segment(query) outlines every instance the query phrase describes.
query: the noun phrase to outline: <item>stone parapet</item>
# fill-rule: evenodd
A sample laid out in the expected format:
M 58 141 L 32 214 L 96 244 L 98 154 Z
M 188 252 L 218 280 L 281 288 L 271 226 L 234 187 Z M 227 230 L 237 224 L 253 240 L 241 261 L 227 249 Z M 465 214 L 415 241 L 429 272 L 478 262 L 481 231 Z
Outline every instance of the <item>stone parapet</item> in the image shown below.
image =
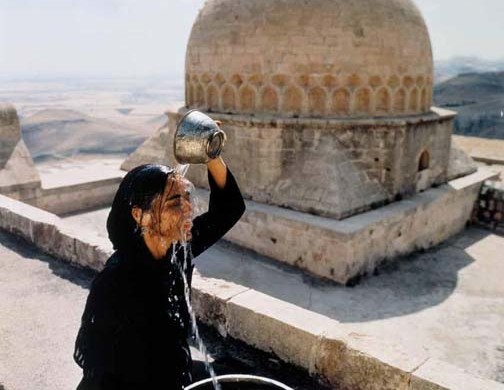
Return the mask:
M 123 176 L 119 174 L 116 178 L 112 178 L 58 187 L 47 188 L 42 188 L 32 195 L 21 198 L 23 202 L 58 215 L 69 214 L 109 206 L 112 202 Z
M 0 228 L 23 238 L 33 244 L 46 253 L 73 264 L 98 270 L 102 268 L 105 262 L 110 255 L 108 241 L 97 235 L 86 233 L 85 238 L 78 228 L 66 223 L 56 215 L 5 196 L 0 195 Z
M 504 182 L 500 181 L 487 181 L 482 185 L 473 215 L 473 220 L 477 223 L 483 226 L 500 232 L 504 232 Z
M 338 221 L 282 208 L 248 201 L 246 213 L 231 231 L 226 235 L 226 239 L 266 256 L 289 264 L 309 272 L 314 275 L 344 284 L 352 284 L 362 275 L 371 273 L 381 262 L 422 249 L 427 249 L 442 242 L 462 230 L 469 221 L 482 183 L 489 178 L 495 177 L 496 173 L 481 168 L 476 173 L 451 181 L 447 184 L 418 194 L 407 200 L 399 201 L 372 211 Z M 199 189 L 197 195 L 204 200 L 208 198 L 208 192 Z
M 504 390 L 504 384 L 478 377 L 444 362 L 425 356 L 406 354 L 400 346 L 370 336 L 354 333 L 340 326 L 339 322 L 324 316 L 242 286 L 225 281 L 203 277 L 196 272 L 193 278 L 193 305 L 200 320 L 216 327 L 223 336 L 233 337 L 261 350 L 272 353 L 284 360 L 302 368 L 339 389 L 348 390 Z M 0 195 L 0 228 L 22 237 L 45 252 L 65 261 L 100 271 L 111 253 L 103 239 L 88 232 L 84 235 L 55 215 Z

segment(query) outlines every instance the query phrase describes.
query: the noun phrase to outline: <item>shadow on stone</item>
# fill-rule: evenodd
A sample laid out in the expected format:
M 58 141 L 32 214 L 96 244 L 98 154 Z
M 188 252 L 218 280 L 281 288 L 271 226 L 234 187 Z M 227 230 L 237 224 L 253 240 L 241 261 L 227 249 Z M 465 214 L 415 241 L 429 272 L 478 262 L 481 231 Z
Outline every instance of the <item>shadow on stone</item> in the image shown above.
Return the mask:
M 53 274 L 83 288 L 88 289 L 92 280 L 96 274 L 96 272 L 92 270 L 78 267 L 58 260 L 48 255 L 43 254 L 42 251 L 35 247 L 34 245 L 19 237 L 0 230 L 0 244 L 17 253 L 26 261 L 39 261 L 47 263 L 49 268 Z
M 243 342 L 229 337 L 224 339 L 212 328 L 199 322 L 198 326 L 206 347 L 211 356 L 214 360 L 212 365 L 217 375 L 236 374 L 247 374 L 265 377 L 273 379 L 285 384 L 298 390 L 328 390 L 328 387 L 318 382 L 316 377 L 310 377 L 307 372 L 283 361 L 272 354 L 268 353 L 252 348 Z M 193 382 L 197 382 L 201 380 L 209 377 L 201 356 L 193 356 Z
M 350 288 L 313 278 L 294 268 L 228 243 L 220 244 L 206 261 L 204 256 L 196 260 L 197 269 L 201 276 L 226 280 L 261 292 L 276 298 L 319 313 L 343 323 L 364 322 L 407 315 L 438 305 L 449 297 L 454 292 L 458 282 L 458 273 L 475 260 L 463 250 L 492 233 L 480 229 L 470 228 L 446 242 L 431 249 L 387 262 L 377 269 L 372 277 L 364 276 Z

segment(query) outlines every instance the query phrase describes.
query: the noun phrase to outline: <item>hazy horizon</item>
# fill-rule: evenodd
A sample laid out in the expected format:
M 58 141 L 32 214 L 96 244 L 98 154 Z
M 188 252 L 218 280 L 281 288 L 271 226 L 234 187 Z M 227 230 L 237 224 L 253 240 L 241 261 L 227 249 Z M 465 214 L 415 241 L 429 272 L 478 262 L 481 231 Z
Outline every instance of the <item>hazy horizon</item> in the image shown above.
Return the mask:
M 37 0 L 12 1 L 0 0 L 0 78 L 77 78 L 81 77 L 146 78 L 179 78 L 184 72 L 185 50 L 191 27 L 204 0 L 114 0 L 78 2 L 69 0 L 44 0 L 43 6 Z M 504 49 L 499 37 L 504 37 L 504 2 L 500 0 L 483 0 L 476 5 L 472 2 L 452 0 L 415 0 L 424 16 L 430 31 L 435 62 L 457 57 L 476 57 L 488 61 L 504 60 Z

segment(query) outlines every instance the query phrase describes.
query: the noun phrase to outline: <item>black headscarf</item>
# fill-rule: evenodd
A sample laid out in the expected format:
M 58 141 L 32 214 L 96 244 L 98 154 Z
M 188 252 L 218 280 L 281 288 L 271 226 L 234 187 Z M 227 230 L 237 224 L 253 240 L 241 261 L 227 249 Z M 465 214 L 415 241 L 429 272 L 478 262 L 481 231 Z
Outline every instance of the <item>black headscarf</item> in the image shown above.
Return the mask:
M 155 164 L 145 164 L 137 167 L 130 171 L 123 179 L 115 196 L 107 221 L 107 229 L 110 240 L 115 250 L 126 250 L 130 248 L 133 243 L 137 243 L 141 236 L 136 222 L 133 217 L 131 211 L 133 207 L 138 207 L 144 211 L 150 209 L 152 203 L 155 198 L 163 193 L 166 183 L 168 177 L 174 174 L 174 170 L 168 166 Z

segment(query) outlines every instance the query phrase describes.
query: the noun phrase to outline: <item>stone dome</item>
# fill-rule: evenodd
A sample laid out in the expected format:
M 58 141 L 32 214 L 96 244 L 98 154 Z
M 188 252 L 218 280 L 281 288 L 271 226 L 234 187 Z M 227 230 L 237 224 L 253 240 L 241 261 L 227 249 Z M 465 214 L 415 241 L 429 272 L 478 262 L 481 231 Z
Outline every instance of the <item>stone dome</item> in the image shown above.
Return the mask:
M 385 117 L 421 114 L 429 111 L 432 101 L 433 67 L 431 44 L 425 21 L 413 0 L 207 0 L 192 28 L 186 55 L 186 105 L 191 108 L 198 108 L 209 111 L 236 114 L 264 114 L 282 117 Z

